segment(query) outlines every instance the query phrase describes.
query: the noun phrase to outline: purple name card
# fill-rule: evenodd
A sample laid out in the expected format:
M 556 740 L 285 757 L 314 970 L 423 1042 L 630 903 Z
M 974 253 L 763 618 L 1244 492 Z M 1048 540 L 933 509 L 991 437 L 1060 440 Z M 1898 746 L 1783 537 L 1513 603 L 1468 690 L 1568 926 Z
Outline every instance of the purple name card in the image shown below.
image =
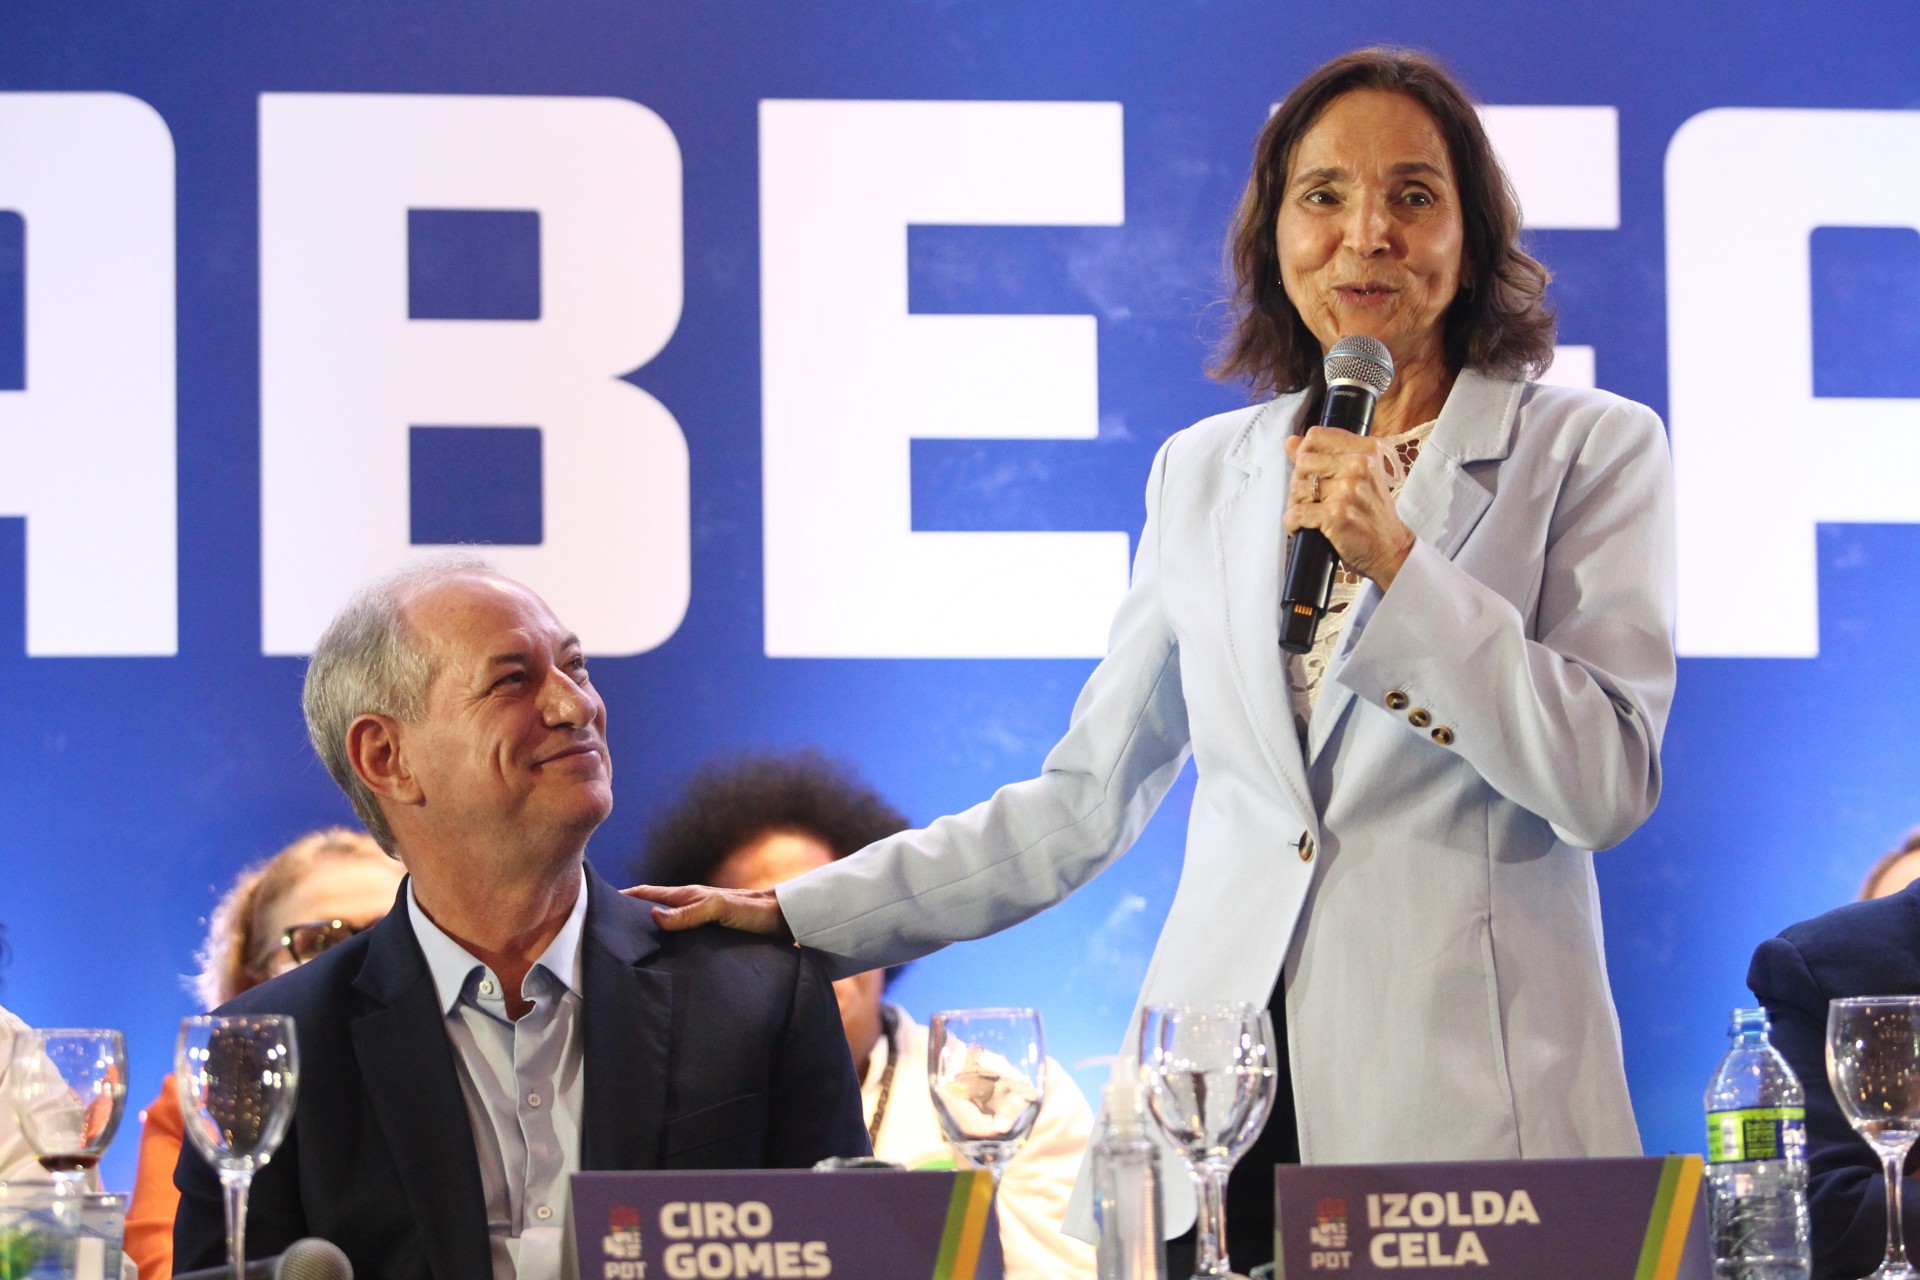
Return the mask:
M 767 1170 L 592 1172 L 572 1176 L 566 1264 L 562 1273 L 570 1280 L 939 1280 L 1001 1280 L 1002 1266 L 988 1173 L 970 1170 L 952 1172 Z
M 1323 1277 L 1387 1277 L 1404 1280 L 1412 1273 L 1508 1280 L 1712 1280 L 1700 1156 L 1332 1166 L 1281 1166 L 1276 1169 L 1276 1274 L 1289 1280 Z

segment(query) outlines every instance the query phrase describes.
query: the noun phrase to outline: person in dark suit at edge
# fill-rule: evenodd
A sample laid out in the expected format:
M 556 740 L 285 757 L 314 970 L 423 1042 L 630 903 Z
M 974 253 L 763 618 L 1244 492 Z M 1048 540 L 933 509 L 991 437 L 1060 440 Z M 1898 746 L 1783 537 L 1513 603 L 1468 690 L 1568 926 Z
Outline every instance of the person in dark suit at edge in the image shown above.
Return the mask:
M 1833 998 L 1875 995 L 1920 995 L 1920 881 L 1889 896 L 1853 903 L 1793 926 L 1757 947 L 1746 981 L 1772 1020 L 1771 1038 L 1805 1088 L 1813 1280 L 1856 1280 L 1880 1263 L 1887 1240 L 1886 1189 L 1880 1159 L 1849 1124 L 1830 1087 L 1824 1060 L 1828 1005 Z M 1910 1249 L 1920 1237 L 1920 1188 L 1906 1187 L 1902 1214 Z M 1918 1167 L 1912 1152 L 1904 1168 L 1910 1179 Z
M 581 643 L 532 591 L 473 558 L 435 560 L 367 589 L 334 619 L 306 672 L 305 711 L 314 746 L 372 834 L 410 873 L 385 921 L 306 965 L 240 996 L 216 1012 L 293 1014 L 303 1066 L 294 1120 L 278 1153 L 253 1181 L 246 1231 L 248 1257 L 266 1258 L 306 1235 L 333 1240 L 363 1277 L 548 1280 L 559 1273 L 568 1174 L 584 1169 L 795 1167 L 869 1151 L 859 1093 L 830 985 L 810 956 L 793 947 L 719 931 L 663 934 L 644 906 L 617 895 L 585 863 L 584 848 L 612 804 L 605 706 L 589 679 Z M 226 1238 L 219 1181 L 190 1145 L 177 1166 L 176 1265 L 184 1270 L 220 1263 Z

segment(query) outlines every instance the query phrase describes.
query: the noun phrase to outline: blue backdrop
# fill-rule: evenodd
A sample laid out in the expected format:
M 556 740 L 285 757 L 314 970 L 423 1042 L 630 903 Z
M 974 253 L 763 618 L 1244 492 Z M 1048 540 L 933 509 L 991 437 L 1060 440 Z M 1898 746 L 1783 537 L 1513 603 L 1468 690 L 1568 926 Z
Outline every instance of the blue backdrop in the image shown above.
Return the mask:
M 1488 104 L 1614 108 L 1618 191 L 1614 225 L 1537 229 L 1533 246 L 1555 270 L 1563 342 L 1591 348 L 1596 382 L 1668 414 L 1682 458 L 1682 521 L 1718 521 L 1699 477 L 1742 454 L 1742 432 L 1672 405 L 1682 353 L 1705 394 L 1742 379 L 1742 336 L 1768 325 L 1810 351 L 1814 397 L 1889 415 L 1887 433 L 1802 435 L 1791 414 L 1752 423 L 1752 449 L 1787 453 L 1800 476 L 1841 467 L 1905 477 L 1919 427 L 1920 270 L 1920 220 L 1843 212 L 1850 192 L 1889 185 L 1898 204 L 1920 146 L 1863 170 L 1840 157 L 1854 119 L 1905 129 L 1920 117 L 1920 15 L 1908 4 L 1691 3 L 1678 5 L 1116 3 L 713 0 L 703 4 L 336 0 L 319 5 L 12 0 L 0 12 L 0 114 L 48 93 L 119 93 L 152 108 L 171 143 L 126 114 L 49 139 L 47 156 L 1 140 L 0 317 L 0 569 L 0 913 L 12 954 L 0 1000 L 32 1023 L 125 1027 L 142 1103 L 165 1071 L 205 913 L 238 866 L 349 810 L 307 749 L 298 712 L 299 647 L 266 639 L 263 525 L 273 519 L 263 423 L 263 233 L 262 95 L 467 95 L 630 100 L 656 113 L 678 147 L 681 306 L 662 304 L 664 345 L 637 338 L 617 371 L 667 409 L 687 443 L 683 517 L 665 464 L 663 520 L 686 544 L 684 616 L 672 580 L 650 586 L 661 640 L 593 667 L 610 707 L 618 805 L 590 852 L 620 880 L 648 817 L 711 752 L 815 744 L 850 761 L 917 821 L 957 809 L 1038 768 L 1091 664 L 1087 657 L 769 657 L 763 345 L 783 338 L 763 325 L 763 100 L 1119 103 L 1124 213 L 906 221 L 906 307 L 916 315 L 1093 316 L 1099 434 L 1089 439 L 926 438 L 909 446 L 913 530 L 1136 531 L 1152 451 L 1173 430 L 1244 400 L 1200 371 L 1218 316 L 1220 244 L 1267 108 L 1315 63 L 1358 44 L 1389 41 L 1437 51 Z M 1700 1100 L 1755 941 L 1850 896 L 1869 861 L 1920 820 L 1915 734 L 1920 534 L 1896 500 L 1854 508 L 1830 500 L 1806 518 L 1819 589 L 1817 653 L 1729 624 L 1688 644 L 1664 755 L 1668 789 L 1650 824 L 1597 862 L 1632 1089 L 1649 1151 L 1700 1150 Z M 1190 776 L 1130 855 L 1064 906 L 1003 935 L 924 960 L 897 991 L 917 1014 L 956 1004 L 1037 1004 L 1055 1050 L 1092 1088 L 1117 1040 L 1177 876 Z M 573 477 L 531 412 L 487 418 L 453 409 L 402 423 L 405 537 L 532 544 L 554 528 Z M 418 208 L 405 226 L 407 322 L 542 323 L 540 235 L 526 203 L 474 201 L 481 219 Z M 1807 190 L 1840 191 L 1841 214 L 1817 213 L 1794 255 L 1737 260 L 1734 270 L 1806 281 L 1798 315 L 1715 314 L 1711 273 L 1685 301 L 1675 291 L 1703 228 L 1731 242 Z M 172 237 L 138 282 L 80 290 L 45 325 L 74 367 L 35 373 L 44 295 L 66 278 L 34 255 L 88 208 Z M 1715 174 L 1715 149 L 1675 143 L 1683 124 L 1718 108 L 1791 110 L 1713 118 L 1743 125 L 1814 118 L 1837 145 Z M 147 568 L 126 603 L 85 566 L 152 554 L 119 493 L 152 497 L 173 582 Z M 1726 614 L 1707 547 L 1683 589 L 1682 616 Z M 33 645 L 24 638 L 66 591 L 110 605 Z M 395 506 L 384 490 L 323 508 L 342 534 Z M 69 215 L 50 195 L 92 156 L 101 177 Z M 154 199 L 101 139 L 119 138 L 156 163 Z M 304 160 L 316 190 L 357 180 L 351 156 Z M 134 1140 L 124 1135 L 106 1165 L 109 1184 L 129 1184 Z M 1680 351 L 1682 322 L 1731 336 Z M 43 530 L 66 558 L 29 569 Z M 137 311 L 142 337 L 98 337 Z M 135 254 L 131 237 L 100 232 L 103 252 Z M 326 360 L 298 332 L 288 359 Z M 34 398 L 65 377 L 85 395 Z M 351 387 L 355 355 L 326 375 Z

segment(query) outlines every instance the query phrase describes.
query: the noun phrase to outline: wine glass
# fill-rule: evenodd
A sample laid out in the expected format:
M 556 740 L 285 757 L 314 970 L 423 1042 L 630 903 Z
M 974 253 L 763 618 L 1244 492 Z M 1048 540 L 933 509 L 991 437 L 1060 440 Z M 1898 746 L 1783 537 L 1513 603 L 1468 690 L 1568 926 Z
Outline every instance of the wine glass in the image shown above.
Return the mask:
M 928 1079 L 933 1107 L 947 1139 L 976 1167 L 988 1170 L 996 1190 L 1005 1167 L 1030 1135 L 1042 1105 L 1047 1065 L 1041 1018 L 1036 1010 L 1024 1008 L 939 1011 L 931 1020 L 928 1045 Z
M 1835 1096 L 1850 1123 L 1882 1159 L 1885 1175 L 1888 1220 L 1886 1253 L 1882 1264 L 1866 1280 L 1914 1280 L 1917 1274 L 1907 1258 L 1901 1214 L 1902 1171 L 1906 1155 L 1920 1134 L 1920 996 L 1882 996 L 1831 1000 L 1829 1009 L 1826 1054 L 1828 1076 Z
M 52 1177 L 60 1197 L 78 1195 L 87 1172 L 94 1168 L 115 1134 L 124 1109 L 126 1089 L 126 1058 L 122 1032 L 103 1029 L 39 1029 L 26 1031 L 15 1040 L 6 1076 L 23 1138 Z
M 1269 1012 L 1247 1003 L 1150 1005 L 1143 1015 L 1139 1053 L 1142 1079 L 1147 1084 L 1149 1108 L 1161 1129 L 1189 1164 L 1199 1207 L 1195 1278 L 1233 1276 L 1227 1254 L 1225 1208 L 1227 1183 L 1234 1164 L 1259 1135 L 1273 1106 L 1277 1081 L 1274 1038 Z
M 243 1280 L 247 1198 L 254 1171 L 267 1164 L 283 1138 L 293 1114 L 298 1078 L 298 1053 L 292 1016 L 266 1014 L 246 1016 L 196 1016 L 182 1020 L 175 1057 L 176 1086 L 187 1134 L 201 1154 L 217 1170 L 224 1191 L 229 1259 L 235 1280 Z

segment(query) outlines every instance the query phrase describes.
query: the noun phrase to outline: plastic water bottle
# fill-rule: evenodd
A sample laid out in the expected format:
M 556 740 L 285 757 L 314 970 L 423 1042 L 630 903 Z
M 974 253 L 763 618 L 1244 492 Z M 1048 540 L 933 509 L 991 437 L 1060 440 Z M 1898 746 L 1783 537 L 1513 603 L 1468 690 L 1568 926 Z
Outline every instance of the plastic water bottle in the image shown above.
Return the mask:
M 1802 1086 L 1768 1038 L 1769 1023 L 1764 1009 L 1735 1009 L 1729 1032 L 1732 1042 L 1705 1095 L 1708 1147 L 1707 1161 L 1715 1280 L 1807 1280 L 1810 1270 L 1805 1151 L 1805 1096 Z
M 1103 1096 L 1102 1125 L 1091 1147 L 1091 1170 L 1096 1241 L 1096 1259 L 1098 1280 L 1163 1280 L 1166 1274 L 1160 1152 L 1143 1125 L 1143 1101 L 1134 1062 L 1123 1057 L 1116 1063 Z

